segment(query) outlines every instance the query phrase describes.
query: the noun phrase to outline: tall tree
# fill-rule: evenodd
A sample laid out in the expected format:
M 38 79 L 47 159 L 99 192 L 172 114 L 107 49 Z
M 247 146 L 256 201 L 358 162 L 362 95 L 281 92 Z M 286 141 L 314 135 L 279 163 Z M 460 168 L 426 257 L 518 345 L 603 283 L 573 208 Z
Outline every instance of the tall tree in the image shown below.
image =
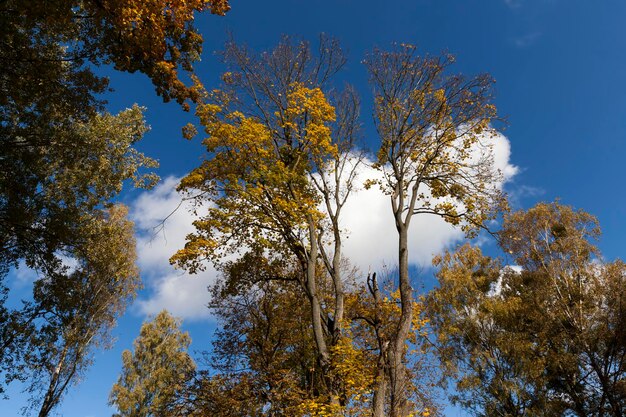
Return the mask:
M 507 217 L 501 234 L 501 245 L 520 268 L 503 267 L 503 262 L 481 255 L 480 250 L 467 246 L 440 259 L 439 288 L 432 293 L 429 300 L 432 323 L 438 334 L 441 358 L 453 375 L 458 375 L 457 400 L 478 415 L 569 416 L 618 416 L 626 413 L 626 340 L 624 334 L 626 266 L 620 261 L 604 262 L 593 242 L 600 234 L 597 221 L 593 216 L 556 203 L 548 204 L 542 203 L 526 211 L 517 212 Z
M 24 364 L 22 368 L 29 376 L 28 390 L 31 395 L 31 406 L 39 408 L 38 417 L 47 417 L 60 402 L 68 387 L 73 384 L 91 362 L 93 351 L 95 347 L 107 347 L 111 341 L 109 333 L 119 315 L 133 298 L 140 283 L 136 262 L 133 223 L 126 219 L 127 209 L 123 206 L 112 206 L 97 219 L 86 224 L 82 232 L 85 242 L 74 252 L 76 265 L 62 267 L 52 276 L 46 276 L 36 282 L 33 301 L 28 303 L 20 318 L 28 330 L 16 337 L 26 339 L 26 350 L 23 354 Z
M 110 396 L 110 401 L 118 410 L 118 417 L 150 417 L 176 415 L 178 398 L 184 387 L 192 380 L 195 369 L 195 363 L 187 352 L 191 340 L 188 333 L 180 331 L 180 322 L 164 310 L 151 321 L 143 324 L 140 333 L 134 344 L 134 351 L 125 350 L 122 355 L 123 369 L 117 383 L 113 386 Z
M 503 207 L 504 199 L 497 186 L 502 175 L 494 168 L 489 142 L 491 121 L 496 117 L 496 110 L 491 102 L 493 80 L 485 74 L 472 78 L 446 74 L 454 59 L 450 56 L 431 57 L 418 55 L 415 46 L 400 44 L 390 51 L 374 50 L 365 59 L 374 95 L 374 119 L 381 144 L 377 154 L 376 166 L 383 174 L 381 180 L 371 181 L 369 185 L 376 185 L 389 196 L 398 236 L 398 285 L 401 307 L 401 314 L 389 346 L 390 409 L 389 415 L 396 417 L 409 415 L 411 406 L 408 400 L 410 385 L 405 367 L 406 342 L 414 315 L 414 289 L 409 275 L 408 234 L 411 221 L 415 215 L 428 214 L 439 216 L 449 223 L 460 226 L 469 233 L 480 227 Z M 379 403 L 375 408 L 378 416 L 383 416 L 383 406 Z
M 302 300 L 297 263 L 281 258 L 270 261 L 261 253 L 248 253 L 236 261 L 229 262 L 224 269 L 224 277 L 213 287 L 211 306 L 219 321 L 219 329 L 216 333 L 212 350 L 208 355 L 211 372 L 201 372 L 198 381 L 184 397 L 189 409 L 200 415 L 210 414 L 218 416 L 302 416 L 317 417 L 370 415 L 378 362 L 378 339 L 384 339 L 399 316 L 398 299 L 382 289 L 375 304 L 358 282 L 356 272 L 344 269 L 345 318 L 340 336 L 335 343 L 329 343 L 329 368 L 326 374 L 317 366 L 317 354 L 311 327 L 309 305 Z M 334 299 L 332 279 L 320 279 L 319 291 L 324 303 L 332 303 Z M 417 415 L 435 415 L 435 407 L 426 395 L 416 409 Z M 328 390 L 325 380 L 330 376 L 334 383 L 333 391 L 339 400 L 334 404 L 319 397 Z M 415 333 L 423 330 L 424 323 L 419 319 L 414 324 Z M 416 373 L 425 372 L 426 368 L 413 369 Z
M 90 264 L 88 244 L 97 247 L 109 245 L 112 253 L 129 242 L 119 239 L 117 248 L 109 241 L 98 242 L 94 233 L 102 227 L 102 220 L 113 213 L 106 210 L 127 179 L 136 179 L 138 185 L 151 185 L 155 178 L 137 175 L 138 168 L 154 166 L 155 162 L 135 151 L 132 146 L 147 130 L 140 111 L 137 107 L 114 116 L 102 112 L 104 103 L 98 95 L 107 90 L 107 79 L 98 75 L 96 67 L 111 63 L 117 70 L 147 74 L 165 101 L 176 100 L 185 107 L 198 96 L 196 90 L 190 87 L 189 76 L 201 51 L 202 38 L 193 25 L 194 14 L 207 10 L 223 15 L 229 8 L 227 0 L 144 1 L 126 0 L 51 1 L 7 0 L 0 3 L 0 201 L 0 315 L 0 366 L 6 381 L 25 378 L 29 373 L 20 371 L 39 361 L 49 365 L 57 359 L 62 363 L 73 360 L 63 358 L 76 344 L 92 346 L 90 342 L 77 341 L 67 327 L 79 326 L 56 318 L 56 312 L 73 311 L 86 314 L 81 320 L 101 329 L 110 318 L 97 319 L 90 315 L 96 313 L 75 306 L 71 298 L 58 297 L 46 298 L 36 292 L 25 308 L 12 310 L 4 306 L 7 290 L 2 282 L 8 271 L 22 263 L 38 272 L 36 291 L 72 285 L 68 277 L 76 281 L 76 287 L 101 285 L 103 270 L 90 267 L 77 274 L 64 268 L 63 259 L 70 258 L 82 265 Z M 69 382 L 58 383 L 51 380 L 50 398 L 46 395 L 42 412 L 54 405 Z M 38 343 L 51 345 L 47 352 L 40 352 Z M 62 370 L 60 378 L 70 377 L 75 373 Z M 124 281 L 112 268 L 109 276 Z M 54 300 L 67 304 L 51 305 L 49 300 Z M 88 278 L 85 271 L 93 271 L 94 275 Z
M 113 64 L 117 69 L 130 72 L 141 71 L 150 77 L 165 100 L 176 99 L 182 104 L 197 97 L 195 90 L 186 85 L 180 71 L 190 72 L 194 61 L 200 57 L 202 39 L 192 25 L 194 13 L 208 9 L 220 15 L 229 10 L 226 0 L 205 1 L 195 0 L 177 2 L 161 1 L 100 0 L 88 1 L 55 1 L 45 2 L 8 0 L 0 6 L 0 192 L 0 274 L 4 274 L 20 260 L 44 270 L 54 268 L 55 258 L 53 254 L 80 237 L 73 232 L 81 210 L 87 210 L 81 198 L 65 199 L 66 195 L 56 195 L 49 188 L 57 173 L 74 170 L 76 154 L 87 155 L 92 145 L 84 134 L 84 125 L 90 122 L 102 108 L 103 101 L 96 96 L 107 89 L 107 80 L 93 72 L 93 65 Z M 90 196 L 90 204 L 97 205 L 110 201 L 111 193 L 85 184 L 82 178 L 75 188 L 83 187 Z M 66 185 L 72 178 L 65 176 Z M 103 123 L 101 118 L 92 124 Z
M 206 1 L 196 0 L 178 2 L 154 1 L 58 1 L 46 2 L 9 0 L 0 5 L 0 88 L 3 93 L 0 99 L 0 237 L 0 273 L 5 274 L 20 258 L 45 270 L 59 246 L 80 238 L 72 234 L 74 213 L 66 213 L 83 209 L 63 200 L 63 194 L 56 201 L 48 188 L 56 173 L 73 169 L 75 153 L 87 154 L 91 145 L 82 133 L 83 125 L 90 122 L 102 108 L 103 102 L 96 96 L 107 89 L 107 80 L 94 73 L 92 64 L 113 63 L 119 70 L 144 72 L 153 80 L 158 92 L 167 100 L 173 98 L 182 103 L 198 96 L 194 89 L 186 86 L 179 74 L 179 69 L 189 72 L 200 53 L 202 39 L 192 25 L 194 12 L 209 8 L 220 15 L 229 8 L 225 0 Z M 106 202 L 111 196 L 92 189 L 91 197 L 98 197 L 97 205 Z M 53 221 L 52 210 L 64 220 Z
M 323 390 L 322 374 L 317 364 L 317 355 L 311 325 L 309 303 L 303 303 L 299 281 L 300 274 L 298 265 L 283 259 L 269 260 L 261 254 L 248 253 L 237 261 L 229 263 L 224 270 L 224 279 L 212 287 L 212 299 L 210 306 L 220 322 L 220 329 L 216 332 L 210 359 L 211 367 L 220 373 L 212 378 L 214 390 L 202 393 L 201 398 L 210 398 L 216 389 L 223 390 L 234 384 L 240 392 L 225 407 L 239 410 L 240 415 L 293 416 L 301 414 L 299 408 L 302 403 L 316 397 L 316 391 Z M 227 411 L 220 407 L 218 413 Z
M 341 258 L 340 241 L 335 239 L 334 254 L 326 253 L 324 227 L 328 225 L 330 242 L 339 234 L 339 215 L 352 186 L 359 158 L 350 159 L 357 124 L 358 102 L 351 90 L 338 97 L 338 112 L 322 90 L 346 61 L 336 40 L 321 37 L 318 56 L 313 55 L 308 44 L 285 38 L 272 52 L 256 55 L 232 43 L 227 46 L 224 56 L 230 70 L 223 75 L 224 87 L 206 94 L 205 102 L 198 106 L 197 114 L 204 129 L 209 136 L 204 142 L 211 157 L 181 181 L 180 189 L 196 194 L 197 202 L 211 201 L 207 215 L 195 222 L 196 232 L 188 237 L 188 244 L 172 258 L 173 262 L 195 271 L 208 258 L 218 263 L 228 253 L 265 250 L 275 256 L 295 260 L 301 271 L 299 278 L 302 294 L 310 305 L 311 328 L 317 351 L 318 366 L 329 376 L 331 350 L 328 345 L 337 342 L 343 314 L 343 292 L 339 264 Z M 333 278 L 335 302 L 323 303 L 318 283 L 324 272 Z M 332 380 L 325 378 L 327 401 L 337 402 Z M 326 214 L 319 208 L 321 203 L 329 207 L 329 220 L 325 221 Z
M 54 288 L 70 287 L 74 281 L 78 292 L 86 288 L 99 288 L 105 280 L 118 280 L 110 296 L 133 297 L 136 285 L 128 282 L 134 277 L 128 265 L 135 260 L 132 227 L 124 220 L 125 210 L 103 207 L 104 203 L 119 193 L 125 181 L 134 179 L 137 185 L 150 186 L 155 180 L 154 174 L 145 174 L 140 171 L 143 167 L 153 167 L 156 163 L 134 149 L 133 145 L 147 129 L 144 122 L 141 108 L 135 106 L 116 115 L 103 114 L 83 123 L 75 122 L 72 136 L 58 138 L 59 145 L 40 151 L 46 157 L 33 167 L 41 176 L 30 184 L 19 184 L 26 188 L 35 187 L 36 191 L 24 201 L 18 195 L 20 190 L 9 189 L 2 208 L 8 210 L 2 226 L 9 230 L 2 236 L 4 248 L 2 261 L 11 265 L 21 258 L 27 266 L 36 271 L 35 292 L 24 308 L 5 309 L 7 319 L 1 323 L 0 367 L 7 382 L 17 379 L 25 379 L 30 373 L 16 371 L 27 365 L 23 361 L 28 351 L 38 351 L 31 345 L 41 338 L 42 345 L 56 333 L 55 343 L 65 343 L 65 326 L 71 324 L 58 319 L 63 311 L 86 314 L 79 319 L 105 329 L 113 318 L 95 310 L 84 309 L 73 304 L 81 300 L 68 297 L 50 297 L 42 295 Z M 113 316 L 120 314 L 125 303 L 113 298 L 110 302 Z M 81 266 L 80 273 L 66 267 L 67 259 Z M 106 252 L 117 255 L 126 254 L 126 259 L 106 256 Z M 93 272 L 93 282 L 89 283 L 89 271 Z

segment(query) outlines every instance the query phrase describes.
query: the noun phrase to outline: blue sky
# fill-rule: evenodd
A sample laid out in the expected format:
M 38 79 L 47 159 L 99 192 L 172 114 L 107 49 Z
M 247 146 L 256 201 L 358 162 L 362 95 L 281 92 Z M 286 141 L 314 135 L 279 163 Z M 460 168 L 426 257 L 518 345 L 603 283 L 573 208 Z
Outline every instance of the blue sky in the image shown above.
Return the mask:
M 272 1 L 232 0 L 232 8 L 226 17 L 199 16 L 197 22 L 205 40 L 205 51 L 197 72 L 209 87 L 217 82 L 222 68 L 212 51 L 220 50 L 229 30 L 237 40 L 257 49 L 272 48 L 282 34 L 298 35 L 314 42 L 321 31 L 338 38 L 349 52 L 349 61 L 343 76 L 357 87 L 363 97 L 362 118 L 366 143 L 375 146 L 365 68 L 360 63 L 365 52 L 375 46 L 383 48 L 395 41 L 416 44 L 422 52 L 437 53 L 446 50 L 458 56 L 455 70 L 469 75 L 488 71 L 497 80 L 495 104 L 509 123 L 504 131 L 510 150 L 507 165 L 517 167 L 517 174 L 505 185 L 517 209 L 527 207 L 538 201 L 560 198 L 563 203 L 584 209 L 598 217 L 604 233 L 599 246 L 608 260 L 620 257 L 626 224 L 626 197 L 623 182 L 626 177 L 626 64 L 626 2 L 619 0 L 418 0 L 399 1 L 345 0 Z M 154 236 L 151 228 L 177 196 L 171 192 L 172 178 L 154 192 L 143 195 L 135 191 L 124 194 L 121 199 L 132 207 L 139 231 L 139 249 L 146 288 L 115 329 L 118 340 L 113 350 L 96 353 L 94 365 L 80 384 L 71 390 L 58 412 L 67 417 L 110 416 L 112 411 L 106 404 L 109 391 L 119 372 L 121 350 L 131 347 L 145 314 L 177 304 L 175 313 L 185 317 L 185 328 L 191 332 L 195 350 L 208 347 L 215 327 L 202 306 L 211 271 L 203 277 L 190 278 L 167 268 L 167 258 L 177 247 L 189 218 L 182 215 L 166 226 L 165 232 Z M 203 151 L 197 143 L 182 140 L 179 128 L 192 118 L 173 103 L 163 105 L 146 78 L 138 74 L 111 73 L 112 87 L 117 91 L 108 97 L 110 110 L 116 112 L 136 102 L 148 108 L 146 115 L 152 129 L 139 147 L 160 161 L 162 178 L 179 177 L 197 164 Z M 442 236 L 435 247 L 424 246 L 415 251 L 415 260 L 424 263 L 431 252 L 458 241 L 458 234 L 446 228 L 435 228 L 426 233 Z M 0 401 L 0 415 L 15 415 L 24 403 L 18 387 L 14 387 L 10 401 Z M 28 276 L 10 276 L 17 295 L 28 291 Z M 464 415 L 461 411 L 450 409 L 449 416 Z

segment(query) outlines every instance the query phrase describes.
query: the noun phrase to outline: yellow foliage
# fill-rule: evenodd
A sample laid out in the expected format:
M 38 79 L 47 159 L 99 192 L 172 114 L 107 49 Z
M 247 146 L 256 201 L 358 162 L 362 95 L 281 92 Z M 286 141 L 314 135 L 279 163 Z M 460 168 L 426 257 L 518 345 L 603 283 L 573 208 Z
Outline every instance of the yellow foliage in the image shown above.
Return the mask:
M 294 83 L 287 88 L 285 108 L 274 113 L 276 124 L 245 114 L 238 108 L 232 108 L 239 103 L 233 93 L 216 90 L 201 93 L 207 100 L 197 107 L 196 113 L 208 136 L 203 143 L 211 157 L 182 179 L 179 189 L 195 194 L 199 191 L 214 203 L 204 221 L 195 222 L 197 232 L 188 236 L 188 244 L 172 258 L 171 262 L 196 270 L 200 260 L 208 258 L 218 260 L 231 249 L 236 250 L 241 244 L 275 248 L 285 243 L 285 235 L 306 228 L 309 220 L 317 221 L 322 216 L 318 209 L 319 196 L 309 180 L 313 170 L 319 169 L 337 155 L 337 146 L 333 143 L 329 124 L 335 120 L 335 111 L 319 88 L 309 88 L 300 83 Z M 235 76 L 227 72 L 224 77 L 229 79 Z M 283 131 L 277 133 L 276 126 L 282 127 Z

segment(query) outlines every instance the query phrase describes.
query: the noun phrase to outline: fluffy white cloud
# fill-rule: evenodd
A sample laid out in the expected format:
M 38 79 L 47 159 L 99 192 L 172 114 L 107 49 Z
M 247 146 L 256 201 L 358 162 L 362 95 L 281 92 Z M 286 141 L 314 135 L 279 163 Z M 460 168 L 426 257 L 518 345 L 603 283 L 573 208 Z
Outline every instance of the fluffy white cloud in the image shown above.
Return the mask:
M 510 142 L 506 136 L 499 132 L 495 132 L 495 136 L 491 137 L 491 143 L 493 143 L 492 153 L 494 160 L 494 167 L 502 173 L 503 184 L 499 184 L 500 187 L 505 183 L 511 180 L 518 172 L 520 168 L 510 163 L 511 151 Z
M 143 193 L 132 205 L 131 215 L 137 226 L 139 263 L 148 292 L 148 298 L 140 299 L 138 305 L 142 313 L 153 314 L 164 308 L 178 316 L 190 319 L 208 318 L 209 313 L 206 307 L 209 297 L 206 288 L 217 278 L 217 272 L 208 266 L 205 272 L 191 276 L 170 266 L 168 260 L 171 255 L 185 244 L 185 236 L 193 230 L 192 223 L 194 216 L 189 212 L 190 202 L 184 202 L 175 189 L 178 179 L 171 176 L 153 190 Z M 348 234 L 344 248 L 344 254 L 363 271 L 380 269 L 383 263 L 394 267 L 397 256 L 397 236 L 391 210 L 389 197 L 384 195 L 375 187 L 369 190 L 360 187 L 352 196 L 344 207 L 341 226 Z M 411 263 L 424 266 L 430 264 L 433 255 L 463 239 L 463 233 L 435 216 L 423 215 L 415 217 L 411 224 L 409 240 L 409 258 Z M 510 143 L 504 135 L 498 134 L 492 140 L 494 165 L 503 173 L 503 182 L 510 180 L 518 170 L 510 162 Z M 356 181 L 361 183 L 380 174 L 364 165 Z M 167 222 L 161 226 L 164 218 Z
M 344 252 L 351 261 L 362 270 L 377 269 L 384 263 L 392 267 L 396 264 L 398 247 L 395 224 L 391 214 L 391 203 L 389 197 L 382 195 L 376 187 L 369 190 L 361 189 L 347 202 L 343 214 L 342 226 L 349 233 Z M 445 222 L 442 218 L 431 215 L 421 215 L 413 218 L 409 231 L 409 258 L 411 263 L 421 266 L 429 266 L 434 255 L 440 253 L 463 238 L 463 233 L 458 229 Z M 502 175 L 502 181 L 494 186 L 500 189 L 517 174 L 518 168 L 510 163 L 511 148 L 508 138 L 499 132 L 486 133 L 482 141 L 491 145 L 482 148 L 482 152 L 491 155 L 494 169 L 499 170 Z M 362 184 L 367 179 L 380 179 L 380 174 L 371 168 L 364 166 L 359 172 L 359 180 Z
M 204 319 L 210 317 L 206 305 L 208 301 L 207 287 L 216 279 L 217 272 L 209 266 L 206 271 L 193 275 L 175 269 L 169 263 L 169 259 L 176 251 L 184 246 L 186 235 L 193 231 L 192 222 L 194 218 L 190 211 L 191 203 L 183 201 L 182 197 L 175 189 L 180 179 L 170 176 L 152 190 L 141 194 L 131 205 L 131 216 L 137 227 L 137 240 L 138 262 L 147 292 L 147 298 L 140 298 L 136 304 L 143 314 L 155 314 L 165 308 L 176 316 L 188 319 Z
M 389 197 L 382 194 L 376 186 L 368 190 L 361 188 L 350 197 L 346 204 L 342 213 L 341 226 L 347 233 L 348 237 L 345 241 L 344 248 L 344 254 L 352 263 L 363 271 L 371 270 L 379 270 L 384 263 L 391 267 L 396 266 L 398 253 L 397 234 L 391 210 L 391 203 Z M 409 257 L 411 264 L 426 265 L 430 264 L 432 256 L 463 237 L 463 233 L 438 217 L 424 215 L 415 217 L 411 224 L 409 238 Z M 359 174 L 358 181 L 362 183 L 367 179 L 379 178 L 378 172 L 364 165 Z

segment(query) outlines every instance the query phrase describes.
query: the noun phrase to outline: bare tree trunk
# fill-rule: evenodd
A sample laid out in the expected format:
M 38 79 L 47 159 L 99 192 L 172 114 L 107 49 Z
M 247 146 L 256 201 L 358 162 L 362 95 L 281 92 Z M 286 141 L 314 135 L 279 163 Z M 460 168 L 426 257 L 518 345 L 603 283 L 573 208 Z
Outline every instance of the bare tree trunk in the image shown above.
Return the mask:
M 322 311 L 319 297 L 317 291 L 317 260 L 319 252 L 316 224 L 309 215 L 309 230 L 310 250 L 308 254 L 306 280 L 307 290 L 310 302 L 314 337 L 319 357 L 320 366 L 322 371 L 323 378 L 327 386 L 331 404 L 338 404 L 339 400 L 333 382 L 329 377 L 330 353 L 324 335 L 322 320 Z
M 387 392 L 387 377 L 386 360 L 388 345 L 388 341 L 383 339 L 380 330 L 381 322 L 376 308 L 374 314 L 373 326 L 379 350 L 379 354 L 377 363 L 372 404 L 372 417 L 385 417 L 385 403 Z M 374 301 L 374 306 L 379 307 L 381 300 L 380 293 L 376 276 L 376 273 L 367 276 L 367 285 Z
M 403 417 L 408 415 L 408 387 L 409 383 L 404 362 L 406 341 L 410 330 L 413 314 L 413 290 L 410 281 L 408 267 L 408 242 L 407 223 L 397 222 L 399 237 L 399 268 L 398 273 L 401 307 L 401 314 L 399 322 L 390 347 L 390 365 L 389 369 L 390 385 L 390 417 Z
M 379 344 L 379 349 L 380 349 L 376 372 L 374 393 L 372 403 L 372 417 L 385 417 L 385 401 L 388 389 L 387 384 L 387 372 L 386 365 L 387 347 L 384 342 Z
M 55 367 L 50 380 L 49 385 L 41 405 L 38 417 L 47 417 L 56 404 L 58 400 L 57 389 L 59 382 L 60 374 L 63 368 L 66 356 L 67 348 L 65 347 L 62 352 L 59 361 Z
M 334 251 L 332 265 L 332 277 L 334 286 L 335 294 L 334 328 L 334 333 L 333 338 L 337 338 L 341 333 L 343 325 L 344 315 L 344 300 L 345 296 L 341 271 L 341 245 L 342 245 L 338 222 L 333 218 L 334 246 Z
M 314 338 L 320 359 L 321 366 L 325 370 L 329 363 L 329 354 L 323 331 L 323 326 L 321 318 L 321 307 L 317 289 L 317 269 L 318 245 L 316 225 L 313 219 L 309 216 L 308 224 L 309 230 L 309 237 L 310 249 L 308 252 L 306 270 L 306 287 L 311 307 L 311 315 Z

